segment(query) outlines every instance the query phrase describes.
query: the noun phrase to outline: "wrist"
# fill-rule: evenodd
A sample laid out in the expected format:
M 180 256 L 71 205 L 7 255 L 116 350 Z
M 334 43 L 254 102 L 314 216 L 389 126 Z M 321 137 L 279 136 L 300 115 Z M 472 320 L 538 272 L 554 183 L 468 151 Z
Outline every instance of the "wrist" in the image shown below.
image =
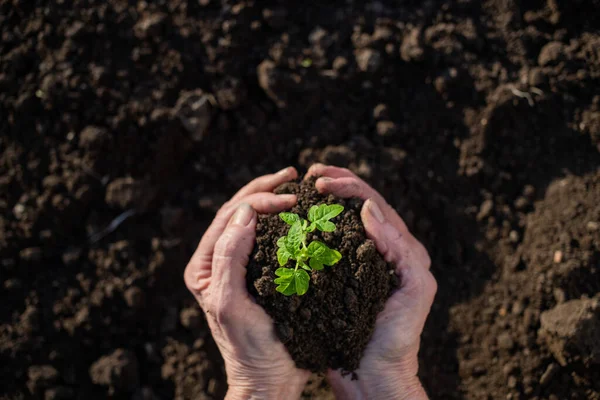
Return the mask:
M 427 400 L 428 398 L 423 388 L 419 379 L 416 376 L 410 379 L 396 377 L 384 378 L 366 380 L 359 384 L 361 387 L 361 393 L 363 394 L 363 398 L 368 399 L 374 398 L 378 399 L 411 400 Z
M 299 399 L 301 395 L 308 377 L 299 377 L 289 377 L 286 383 L 279 385 L 273 384 L 273 381 L 267 382 L 256 379 L 230 381 L 228 390 L 225 399 L 228 400 L 262 400 Z
M 230 386 L 225 397 L 225 400 L 263 400 L 278 399 L 279 394 L 277 390 L 273 390 L 245 387 L 247 388 L 235 387 Z

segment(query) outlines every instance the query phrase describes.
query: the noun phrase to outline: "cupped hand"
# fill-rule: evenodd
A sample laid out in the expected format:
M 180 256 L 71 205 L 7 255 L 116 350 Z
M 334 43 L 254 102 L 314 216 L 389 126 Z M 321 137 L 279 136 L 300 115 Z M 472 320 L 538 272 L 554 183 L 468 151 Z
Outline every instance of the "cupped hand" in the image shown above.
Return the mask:
M 204 311 L 214 339 L 224 359 L 229 387 L 226 399 L 270 399 L 299 398 L 309 375 L 308 371 L 297 369 L 281 341 L 277 338 L 272 320 L 259 305 L 254 302 L 246 288 L 246 266 L 255 241 L 257 213 L 276 213 L 293 207 L 297 200 L 295 195 L 277 195 L 271 192 L 279 185 L 297 178 L 297 171 L 293 168 L 287 168 L 275 174 L 263 176 L 249 183 L 221 208 L 205 234 L 186 268 L 184 275 L 185 283 Z
M 352 381 L 349 376 L 343 377 L 336 371 L 328 371 L 328 379 L 338 399 L 428 399 L 417 377 L 420 337 L 437 289 L 436 281 L 429 270 L 431 262 L 426 249 L 409 231 L 405 223 L 380 194 L 347 169 L 316 164 L 309 169 L 307 176 L 319 177 L 316 182 L 317 190 L 322 193 L 329 193 L 342 198 L 357 197 L 365 200 L 361 215 L 367 236 L 372 239 L 387 262 L 395 263 L 395 271 L 401 281 L 400 287 L 388 300 L 382 312 L 378 315 L 374 333 L 366 349 L 357 372 L 358 380 Z

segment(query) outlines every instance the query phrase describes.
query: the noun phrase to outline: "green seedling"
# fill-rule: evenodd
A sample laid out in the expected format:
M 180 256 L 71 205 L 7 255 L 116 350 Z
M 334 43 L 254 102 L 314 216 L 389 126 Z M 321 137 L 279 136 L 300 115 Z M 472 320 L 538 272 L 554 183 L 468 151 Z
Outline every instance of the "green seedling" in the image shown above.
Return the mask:
M 308 222 L 295 213 L 284 212 L 279 214 L 280 218 L 290 226 L 288 233 L 277 241 L 278 248 L 277 255 L 280 266 L 275 272 L 278 277 L 274 282 L 278 285 L 275 290 L 287 296 L 295 294 L 303 295 L 308 291 L 310 277 L 306 271 L 321 270 L 326 266 L 332 266 L 339 262 L 342 256 L 340 252 L 330 248 L 322 242 L 316 240 L 307 245 L 307 233 L 312 232 L 316 229 L 322 232 L 333 232 L 336 228 L 335 224 L 329 220 L 339 215 L 344 210 L 343 206 L 337 204 L 329 205 L 324 204 L 317 206 L 311 206 L 308 215 Z M 296 263 L 294 268 L 285 268 L 289 260 L 294 260 Z

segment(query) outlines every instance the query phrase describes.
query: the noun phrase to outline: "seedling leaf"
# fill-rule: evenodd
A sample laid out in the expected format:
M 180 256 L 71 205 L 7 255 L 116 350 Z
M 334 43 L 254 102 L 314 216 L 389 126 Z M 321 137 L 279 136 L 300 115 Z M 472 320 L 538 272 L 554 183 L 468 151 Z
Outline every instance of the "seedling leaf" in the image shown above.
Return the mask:
M 309 285 L 310 277 L 306 271 L 302 269 L 299 269 L 295 271 L 295 285 L 296 293 L 299 295 L 303 295 L 307 292 Z
M 299 249 L 301 245 L 305 240 L 306 234 L 302 228 L 303 225 L 301 221 L 296 221 L 291 227 L 288 233 L 286 241 L 288 245 L 288 248 Z M 293 252 L 294 255 L 297 252 Z
M 279 213 L 280 218 L 286 223 L 291 225 L 286 236 L 279 238 L 277 242 L 278 249 L 277 253 L 278 263 L 283 267 L 287 264 L 290 259 L 296 260 L 296 268 L 278 268 L 275 272 L 277 278 L 273 281 L 278 285 L 275 290 L 287 296 L 295 294 L 302 295 L 308 292 L 310 277 L 307 271 L 321 270 L 326 266 L 331 266 L 337 263 L 342 257 L 340 252 L 330 248 L 322 242 L 314 241 L 306 246 L 307 233 L 318 229 L 323 232 L 331 232 L 336 229 L 335 224 L 329 220 L 342 213 L 344 207 L 340 205 L 329 205 L 323 204 L 319 206 L 312 206 L 307 216 L 311 223 L 301 218 L 295 213 Z
M 312 206 L 309 211 L 308 215 L 308 219 L 312 222 L 311 226 L 309 227 L 309 231 L 314 231 L 314 227 L 318 228 L 320 231 L 327 232 L 331 232 L 335 230 L 335 224 L 329 221 L 331 219 L 337 216 L 344 210 L 343 206 L 337 204 L 329 205 L 324 204 L 317 206 Z
M 300 218 L 297 214 L 293 213 L 285 212 L 283 212 L 279 214 L 280 218 L 289 225 L 293 225 L 296 222 L 300 220 Z

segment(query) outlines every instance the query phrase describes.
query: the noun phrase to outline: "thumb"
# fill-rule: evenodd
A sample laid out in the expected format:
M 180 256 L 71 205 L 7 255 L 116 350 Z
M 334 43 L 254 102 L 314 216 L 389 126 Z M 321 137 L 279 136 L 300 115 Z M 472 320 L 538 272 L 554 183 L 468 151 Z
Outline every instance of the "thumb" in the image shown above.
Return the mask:
M 396 274 L 400 275 L 401 285 L 399 290 L 390 297 L 381 316 L 387 317 L 395 314 L 399 310 L 411 310 L 409 318 L 403 316 L 404 322 L 417 330 L 421 330 L 432 305 L 437 288 L 437 282 L 429 270 L 430 260 L 423 246 L 408 232 L 403 234 L 384 218 L 383 214 L 375 202 L 371 200 L 367 200 L 362 208 L 361 215 L 367 236 L 374 241 L 379 252 L 384 255 L 386 261 L 394 263 L 396 267 Z
M 211 281 L 210 295 L 220 308 L 227 308 L 227 305 L 238 305 L 241 300 L 248 299 L 245 276 L 247 263 L 255 242 L 257 217 L 256 213 L 249 204 L 243 203 L 237 209 L 220 237 L 216 242 L 213 257 L 213 275 Z

